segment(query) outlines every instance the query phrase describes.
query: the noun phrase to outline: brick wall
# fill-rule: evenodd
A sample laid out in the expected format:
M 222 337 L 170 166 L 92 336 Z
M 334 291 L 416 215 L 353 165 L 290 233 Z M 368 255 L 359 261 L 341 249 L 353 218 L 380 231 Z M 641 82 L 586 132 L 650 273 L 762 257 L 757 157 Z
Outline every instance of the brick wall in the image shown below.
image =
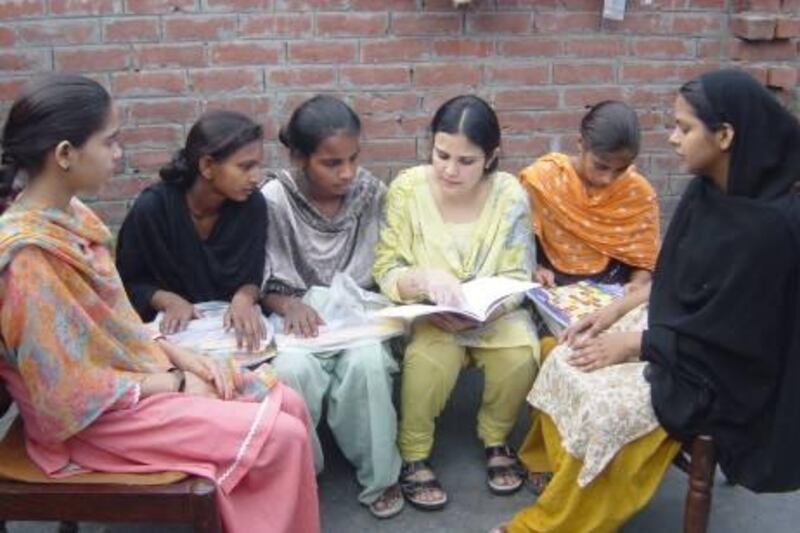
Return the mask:
M 503 168 L 514 173 L 544 151 L 572 149 L 585 105 L 606 98 L 624 98 L 638 109 L 645 132 L 644 152 L 637 163 L 659 191 L 667 218 L 686 182 L 665 140 L 671 123 L 670 109 L 677 85 L 705 70 L 727 64 L 742 65 L 773 87 L 791 105 L 797 98 L 800 0 L 629 0 L 624 22 L 601 21 L 601 0 L 475 0 L 468 10 L 454 10 L 451 0 L 0 0 L 0 119 L 21 84 L 33 74 L 54 70 L 87 73 L 108 86 L 124 111 L 124 162 L 121 171 L 95 200 L 95 206 L 112 226 L 120 222 L 131 199 L 180 144 L 194 118 L 207 109 L 222 107 L 241 110 L 266 124 L 268 166 L 283 164 L 286 156 L 275 141 L 277 128 L 296 104 L 317 92 L 332 92 L 346 98 L 362 116 L 365 128 L 363 164 L 387 180 L 398 169 L 428 158 L 426 127 L 434 109 L 447 97 L 474 91 L 494 104 L 504 128 Z

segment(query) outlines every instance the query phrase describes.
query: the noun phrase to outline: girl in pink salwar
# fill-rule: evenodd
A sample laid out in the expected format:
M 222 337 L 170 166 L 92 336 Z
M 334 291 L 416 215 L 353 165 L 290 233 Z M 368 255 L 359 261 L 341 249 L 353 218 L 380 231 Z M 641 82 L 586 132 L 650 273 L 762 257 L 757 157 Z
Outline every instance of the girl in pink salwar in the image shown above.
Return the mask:
M 76 75 L 48 77 L 28 86 L 13 104 L 3 131 L 0 197 L 11 197 L 17 179 L 25 178 L 25 186 L 0 219 L 0 376 L 21 409 L 29 457 L 54 479 L 86 471 L 125 473 L 179 471 L 208 478 L 217 485 L 217 500 L 225 532 L 319 532 L 318 506 L 306 408 L 296 393 L 278 384 L 267 367 L 251 373 L 237 370 L 232 363 L 219 363 L 151 336 L 130 305 L 110 255 L 111 234 L 95 214 L 74 196 L 79 192 L 93 193 L 110 178 L 121 153 L 116 138 L 120 122 L 107 92 L 98 83 Z

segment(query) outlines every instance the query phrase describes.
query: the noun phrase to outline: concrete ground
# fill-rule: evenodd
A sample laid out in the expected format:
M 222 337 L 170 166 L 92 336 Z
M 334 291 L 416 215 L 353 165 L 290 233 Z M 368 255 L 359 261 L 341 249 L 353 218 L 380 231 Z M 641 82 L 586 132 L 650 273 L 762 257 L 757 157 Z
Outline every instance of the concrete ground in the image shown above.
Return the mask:
M 423 513 L 409 506 L 396 518 L 384 521 L 375 520 L 356 500 L 358 490 L 351 467 L 344 461 L 327 433 L 323 430 L 328 462 L 326 470 L 319 478 L 323 531 L 327 533 L 373 532 L 377 533 L 484 532 L 507 519 L 518 509 L 532 502 L 533 497 L 526 489 L 511 497 L 501 498 L 490 495 L 485 484 L 484 464 L 481 446 L 475 435 L 474 422 L 479 399 L 480 377 L 476 371 L 468 371 L 462 376 L 451 401 L 440 420 L 435 451 L 432 459 L 440 478 L 450 497 L 449 506 L 441 512 Z M 715 489 L 710 531 L 721 533 L 763 533 L 800 531 L 800 493 L 780 495 L 755 495 L 741 488 L 726 486 L 719 475 Z M 646 508 L 624 528 L 623 532 L 672 533 L 680 531 L 682 509 L 686 486 L 686 476 L 676 469 L 671 469 L 656 495 Z M 81 524 L 81 533 L 147 533 L 190 532 L 188 527 L 153 524 Z M 9 533 L 33 533 L 56 532 L 57 526 L 53 523 L 16 523 L 7 524 Z M 522 415 L 511 442 L 519 443 L 524 433 L 525 420 Z

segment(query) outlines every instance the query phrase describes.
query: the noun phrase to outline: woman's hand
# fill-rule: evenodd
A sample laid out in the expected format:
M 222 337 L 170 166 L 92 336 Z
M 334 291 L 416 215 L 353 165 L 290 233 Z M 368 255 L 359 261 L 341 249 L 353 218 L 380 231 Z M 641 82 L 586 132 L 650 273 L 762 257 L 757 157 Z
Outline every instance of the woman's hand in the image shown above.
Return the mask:
M 164 298 L 162 319 L 159 324 L 159 329 L 162 334 L 169 335 L 185 330 L 189 322 L 193 319 L 200 318 L 201 314 L 197 311 L 193 305 L 181 297 L 175 294 L 170 294 L 170 296 Z
M 481 324 L 480 323 L 465 317 L 451 313 L 436 313 L 438 314 L 429 315 L 428 320 L 434 325 L 440 329 L 449 333 L 456 333 L 477 327 Z
M 546 288 L 555 287 L 555 275 L 553 271 L 545 267 L 537 265 L 533 277 L 533 281 L 539 283 Z
M 590 339 L 595 337 L 607 329 L 612 325 L 621 317 L 620 306 L 617 300 L 592 313 L 584 317 L 580 320 L 563 331 L 559 337 L 559 343 L 564 343 L 573 348 L 578 337 L 582 337 L 585 339 Z
M 325 325 L 324 321 L 314 309 L 306 304 L 300 298 L 293 298 L 284 305 L 284 333 L 289 334 L 293 334 L 299 337 L 316 337 L 319 333 L 319 326 Z
M 161 340 L 159 343 L 172 364 L 186 373 L 187 379 L 187 393 L 191 374 L 200 379 L 213 388 L 221 399 L 228 400 L 232 398 L 235 392 L 234 387 L 235 380 L 234 371 L 231 365 L 227 365 L 183 347 Z
M 460 281 L 450 273 L 443 270 L 435 269 L 430 269 L 423 272 L 421 283 L 423 293 L 428 300 L 435 304 L 446 306 L 461 307 L 464 303 L 464 296 Z
M 595 338 L 584 338 L 574 344 L 572 353 L 566 361 L 573 366 L 583 371 L 588 372 L 596 370 L 612 365 L 637 359 L 640 353 L 641 331 L 632 333 L 608 333 Z
M 253 303 L 251 298 L 245 295 L 236 294 L 233 298 L 230 305 L 226 311 L 223 318 L 223 327 L 227 330 L 233 328 L 236 336 L 238 349 L 245 347 L 248 352 L 254 352 L 260 348 L 262 340 L 266 339 L 267 332 L 259 307 Z

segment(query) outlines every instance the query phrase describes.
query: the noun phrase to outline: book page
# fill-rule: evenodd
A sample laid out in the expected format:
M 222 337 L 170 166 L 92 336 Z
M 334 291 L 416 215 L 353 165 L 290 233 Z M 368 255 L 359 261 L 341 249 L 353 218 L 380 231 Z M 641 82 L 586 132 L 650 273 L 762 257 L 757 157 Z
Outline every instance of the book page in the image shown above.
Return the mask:
M 537 286 L 537 284 L 532 282 L 500 277 L 480 278 L 464 283 L 462 287 L 466 303 L 466 308 L 479 317 L 483 322 L 494 310 L 499 305 L 507 298 L 516 294 L 525 292 Z

